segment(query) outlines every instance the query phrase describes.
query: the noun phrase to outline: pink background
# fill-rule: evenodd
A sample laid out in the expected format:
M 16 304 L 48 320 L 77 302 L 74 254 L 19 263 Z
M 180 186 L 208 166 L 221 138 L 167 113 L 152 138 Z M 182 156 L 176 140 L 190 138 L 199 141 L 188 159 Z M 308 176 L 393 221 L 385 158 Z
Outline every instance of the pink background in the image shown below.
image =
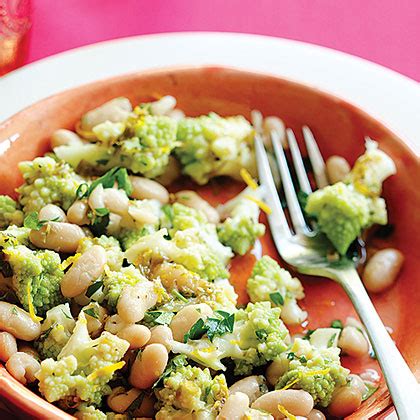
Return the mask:
M 305 41 L 337 49 L 374 61 L 420 81 L 420 0 L 33 0 L 33 27 L 28 62 L 62 51 L 94 42 L 133 35 L 177 31 L 227 31 L 263 34 Z

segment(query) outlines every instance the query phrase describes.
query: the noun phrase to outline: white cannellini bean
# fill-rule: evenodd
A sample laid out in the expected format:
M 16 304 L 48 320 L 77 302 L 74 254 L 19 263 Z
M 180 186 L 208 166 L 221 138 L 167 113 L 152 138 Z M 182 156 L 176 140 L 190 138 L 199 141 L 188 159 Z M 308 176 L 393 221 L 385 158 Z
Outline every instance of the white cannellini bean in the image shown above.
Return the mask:
M 26 353 L 33 357 L 37 360 L 40 360 L 40 357 L 38 352 L 31 346 L 27 344 L 22 344 L 21 342 L 18 347 L 18 351 L 21 352 Z
M 104 189 L 103 194 L 105 206 L 110 212 L 123 216 L 127 214 L 128 210 L 129 200 L 124 190 L 111 188 L 106 188 L 108 189 Z
M 162 97 L 157 101 L 153 102 L 150 103 L 150 107 L 152 114 L 159 115 L 166 115 L 170 112 L 173 111 L 176 105 L 176 100 L 173 96 L 167 95 Z
M 208 317 L 212 315 L 213 311 L 208 305 L 204 303 L 189 305 L 181 309 L 173 318 L 169 326 L 172 331 L 173 336 L 176 341 L 183 342 L 184 336 L 198 320 L 198 319 L 202 318 L 204 321 Z
M 171 341 L 173 340 L 173 336 L 172 331 L 168 326 L 164 325 L 157 325 L 151 329 L 151 336 L 148 342 L 148 344 L 157 343 L 163 344 L 169 352 L 171 349 Z
M 142 325 L 135 324 L 131 324 L 125 327 L 124 327 L 117 333 L 118 337 L 122 338 L 130 343 L 130 349 L 142 348 L 148 343 L 151 337 L 151 331 L 146 326 Z
M 253 374 L 253 376 L 249 376 L 238 381 L 233 384 L 229 389 L 229 395 L 235 394 L 239 392 L 247 395 L 250 403 L 252 403 L 263 394 L 261 389 L 265 384 L 265 379 L 263 375 L 258 376 Z
M 59 207 L 53 204 L 48 204 L 45 206 L 39 211 L 38 218 L 41 221 L 53 221 L 51 220 L 58 222 L 67 222 L 67 217 L 64 211 Z
M 363 276 L 362 276 L 364 284 L 369 292 L 379 293 L 390 287 L 395 282 L 404 262 L 404 255 L 399 250 L 392 248 L 387 248 L 379 251 L 372 256 L 368 261 L 364 269 Z
M 111 393 L 107 398 L 107 403 L 110 408 L 115 412 L 120 414 L 124 413 L 133 402 L 140 394 L 141 392 L 139 389 L 133 388 L 127 391 L 124 387 L 120 386 L 113 389 Z
M 141 200 L 144 199 L 155 199 L 164 204 L 169 203 L 169 193 L 167 189 L 162 185 L 157 182 L 150 179 L 136 176 L 129 176 L 130 180 L 132 184 L 133 190 L 131 196 L 133 198 Z
M 353 357 L 361 357 L 367 354 L 369 350 L 369 345 L 362 332 L 361 332 L 356 328 L 352 326 L 345 326 L 342 331 L 339 338 L 338 345 L 343 351 L 345 353 Z
M 326 418 L 324 414 L 320 411 L 316 409 L 313 409 L 307 416 L 307 420 L 325 420 Z
M 123 219 L 121 216 L 110 212 L 109 217 L 109 223 L 106 230 L 108 235 L 112 236 L 117 235 L 120 231 L 121 227 L 121 223 Z
M 269 384 L 274 387 L 277 383 L 279 379 L 288 369 L 289 362 L 286 360 L 282 358 L 283 359 L 276 359 L 269 364 L 266 370 L 265 375 Z
M 185 118 L 185 113 L 180 109 L 174 109 L 169 112 L 168 113 L 167 115 L 176 121 L 179 121 Z
M 6 363 L 6 368 L 11 375 L 16 379 L 23 384 L 34 382 L 36 379 L 35 374 L 39 371 L 40 367 L 40 363 L 36 359 L 30 355 L 26 353 L 20 352 L 16 352 L 10 357 Z
M 137 358 L 135 360 L 131 368 L 129 379 L 130 383 L 135 387 L 139 389 L 145 389 L 150 388 L 153 384 L 161 375 L 164 371 L 168 362 L 168 352 L 164 345 L 156 343 L 147 345 Z
M 96 186 L 89 196 L 88 201 L 89 207 L 93 210 L 101 208 L 105 208 L 104 188 L 102 184 L 98 184 L 100 185 Z
M 242 420 L 247 411 L 249 407 L 250 402 L 248 396 L 244 393 L 238 392 L 233 394 L 228 397 L 219 414 L 215 420 Z
M 288 389 L 286 390 L 279 390 L 268 392 L 260 397 L 252 404 L 252 408 L 254 408 L 266 411 L 273 415 L 277 420 L 285 417 L 279 410 L 277 406 L 281 405 L 286 408 L 287 411 L 296 416 L 307 416 L 313 408 L 314 404 L 312 396 L 305 391 Z
M 326 160 L 326 168 L 328 179 L 330 184 L 334 184 L 338 182 L 343 181 L 351 171 L 351 167 L 346 159 L 340 156 L 333 155 Z
M 118 314 L 124 322 L 131 323 L 135 323 L 142 320 L 146 311 L 155 305 L 157 301 L 157 295 L 154 289 L 154 284 L 148 281 L 146 282 L 141 282 L 133 286 L 125 286 L 122 291 L 118 300 L 117 309 Z
M 0 332 L 0 361 L 5 362 L 15 353 L 18 351 L 17 348 L 17 344 L 16 340 L 14 336 L 8 332 Z
M 117 122 L 121 122 L 126 120 L 132 110 L 131 102 L 126 98 L 120 96 L 119 98 L 115 98 L 92 110 L 83 115 L 81 119 L 81 128 L 86 131 L 90 131 L 95 126 L 106 121 Z
M 135 221 L 142 225 L 147 224 L 154 224 L 158 223 L 159 219 L 159 217 L 154 213 L 153 213 L 152 209 L 146 208 L 140 208 L 134 205 L 130 205 L 128 209 L 128 213 L 134 220 Z
M 0 301 L 0 330 L 8 332 L 13 335 L 16 339 L 20 339 L 26 341 L 32 341 L 39 337 L 41 330 L 41 325 L 39 321 L 34 321 L 31 317 L 29 313 L 15 305 L 6 302 Z
M 71 205 L 67 211 L 67 218 L 69 222 L 81 226 L 90 224 L 88 216 L 89 206 L 85 201 L 77 200 Z
M 30 230 L 29 238 L 32 243 L 39 248 L 53 250 L 57 252 L 70 253 L 75 253 L 78 247 L 79 241 L 86 236 L 85 232 L 78 226 L 70 223 L 48 222 L 39 230 Z
M 360 407 L 362 398 L 362 394 L 358 388 L 354 387 L 350 385 L 351 386 L 344 386 L 336 391 L 334 393 L 330 404 L 328 407 L 328 411 L 332 416 L 341 417 L 345 417 L 351 414 L 355 411 Z
M 194 191 L 188 190 L 183 190 L 175 193 L 176 200 L 177 202 L 186 206 L 203 212 L 210 223 L 218 224 L 220 220 L 219 214 L 216 209 Z
M 61 282 L 61 291 L 64 296 L 70 298 L 77 296 L 84 292 L 89 286 L 93 282 L 102 274 L 107 261 L 106 250 L 99 245 L 95 245 L 90 248 L 88 248 L 70 268 L 65 274 Z
M 53 148 L 65 145 L 80 145 L 83 143 L 81 139 L 75 132 L 65 129 L 58 129 L 52 134 L 51 139 L 51 147 Z

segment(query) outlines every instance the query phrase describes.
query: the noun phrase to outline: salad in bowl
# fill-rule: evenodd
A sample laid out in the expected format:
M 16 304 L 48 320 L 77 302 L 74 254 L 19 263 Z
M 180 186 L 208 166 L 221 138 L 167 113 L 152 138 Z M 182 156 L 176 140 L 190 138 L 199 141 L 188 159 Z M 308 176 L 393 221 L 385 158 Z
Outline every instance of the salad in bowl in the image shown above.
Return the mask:
M 327 416 L 343 417 L 352 414 L 378 388 L 378 377 L 372 374 L 356 375 L 342 365 L 341 354 L 358 359 L 372 351 L 363 327 L 356 319 L 336 320 L 309 330 L 303 283 L 279 261 L 261 251 L 260 240 L 266 232 L 263 214 L 272 211 L 264 202 L 264 190 L 257 182 L 253 140 L 256 132 L 263 136 L 270 149 L 268 132 L 275 129 L 284 140 L 284 123 L 277 117 L 264 117 L 254 111 L 252 124 L 242 115 L 223 117 L 215 112 L 187 118 L 172 95 L 150 102 L 133 104 L 126 97 L 117 97 L 84 114 L 72 130 L 60 129 L 51 134 L 50 149 L 44 156 L 18 163 L 24 182 L 17 189 L 17 200 L 7 195 L 0 196 L 0 359 L 14 378 L 66 412 L 80 419 L 133 418 L 180 419 L 323 419 Z M 369 138 L 364 152 L 351 167 L 343 157 L 335 156 L 326 161 L 330 185 L 300 199 L 307 219 L 332 243 L 331 259 L 345 254 L 360 262 L 355 245 L 373 225 L 387 225 L 386 202 L 381 196 L 383 182 L 397 171 L 393 160 Z M 394 284 L 405 256 L 392 247 L 368 255 L 363 277 L 368 291 L 379 292 Z M 241 290 L 230 279 L 234 262 L 252 255 L 256 258 Z M 234 191 L 240 185 L 242 190 L 217 203 L 205 200 L 205 189 Z

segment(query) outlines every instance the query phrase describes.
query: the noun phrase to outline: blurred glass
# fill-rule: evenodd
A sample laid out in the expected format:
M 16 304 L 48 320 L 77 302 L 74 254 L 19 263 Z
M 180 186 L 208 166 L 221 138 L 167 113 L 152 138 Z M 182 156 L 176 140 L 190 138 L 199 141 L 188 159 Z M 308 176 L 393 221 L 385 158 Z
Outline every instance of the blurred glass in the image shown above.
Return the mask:
M 0 76 L 22 65 L 26 56 L 29 37 L 29 30 L 31 26 L 31 0 L 0 0 Z

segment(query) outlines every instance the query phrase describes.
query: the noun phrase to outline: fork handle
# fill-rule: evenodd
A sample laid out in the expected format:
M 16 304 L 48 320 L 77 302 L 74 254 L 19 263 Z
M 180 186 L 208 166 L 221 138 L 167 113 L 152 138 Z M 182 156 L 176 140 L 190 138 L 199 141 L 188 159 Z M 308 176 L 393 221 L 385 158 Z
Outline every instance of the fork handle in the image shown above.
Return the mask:
M 383 372 L 387 385 L 400 420 L 411 420 L 419 417 L 420 413 L 420 387 L 414 375 L 411 371 L 382 322 L 375 308 L 366 291 L 356 270 L 352 269 L 339 272 L 337 274 L 341 283 L 352 302 L 360 318 L 365 326 L 372 345 Z

